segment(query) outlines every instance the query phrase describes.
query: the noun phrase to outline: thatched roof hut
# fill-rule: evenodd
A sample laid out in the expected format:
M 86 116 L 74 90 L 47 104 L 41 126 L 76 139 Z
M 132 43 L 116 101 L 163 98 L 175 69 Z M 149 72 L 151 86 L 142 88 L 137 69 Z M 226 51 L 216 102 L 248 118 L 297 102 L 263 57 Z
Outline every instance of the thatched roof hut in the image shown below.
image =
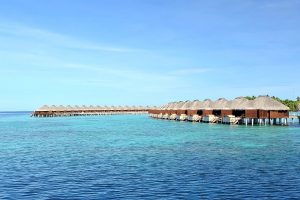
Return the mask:
M 288 107 L 276 100 L 268 96 L 259 96 L 253 101 L 254 103 L 253 105 L 255 109 L 264 110 L 274 110 L 272 111 L 279 110 L 290 110 L 289 107 Z
M 50 109 L 52 111 L 60 112 L 68 110 L 65 108 L 67 107 L 65 107 L 62 105 L 57 106 L 53 105 L 52 105 Z
M 145 106 L 140 106 L 142 105 L 138 106 L 138 110 L 141 111 L 146 109 Z
M 66 108 L 67 111 L 73 111 L 74 109 L 71 105 L 67 105 Z
M 188 110 L 192 104 L 194 102 L 190 101 L 185 101 L 181 107 L 180 106 L 179 110 Z
M 179 102 L 174 102 L 170 103 L 170 105 L 161 113 L 166 114 L 176 114 L 176 110 L 178 107 Z
M 72 108 L 76 111 L 81 111 L 81 107 L 77 105 L 76 105 Z
M 139 108 L 136 106 L 130 106 L 130 109 L 133 111 L 135 111 Z
M 194 100 L 194 102 L 193 100 L 188 108 L 188 110 L 200 110 L 203 106 L 202 107 L 202 102 L 198 100 Z
M 130 109 L 131 108 L 127 105 L 126 105 L 122 108 L 126 111 L 129 111 Z
M 144 107 L 140 105 L 138 106 L 137 107 L 138 112 L 139 111 L 144 110 Z
M 117 109 L 120 111 L 124 111 L 124 106 L 119 105 L 118 107 L 117 105 Z
M 95 106 L 95 107 L 97 111 L 102 111 L 103 109 L 103 107 L 99 105 Z
M 51 105 L 50 107 L 49 105 L 49 111 L 57 111 L 58 109 L 59 108 L 55 105 Z
M 80 105 L 80 110 L 82 111 L 86 111 L 87 110 L 87 106 L 86 105 L 82 105 L 81 107 Z
M 92 105 L 88 106 L 87 106 L 86 110 L 91 111 L 95 111 L 96 110 L 94 106 Z
M 212 107 L 214 102 L 210 99 L 206 99 L 202 102 L 201 106 L 203 106 L 199 109 L 206 110 L 211 110 L 214 108 Z
M 177 102 L 173 102 L 169 103 L 165 109 L 166 110 L 174 110 L 174 108 L 177 104 Z
M 168 109 L 173 107 L 175 102 L 171 102 L 169 103 L 164 105 L 162 109 L 163 110 L 170 110 Z
M 117 110 L 117 107 L 115 106 L 111 106 L 110 110 L 115 111 Z
M 235 110 L 239 110 L 254 109 L 253 105 L 253 101 L 251 99 L 251 101 L 243 97 L 238 97 L 233 100 L 229 102 L 229 105 L 230 109 Z
M 176 103 L 175 104 L 172 109 L 173 110 L 179 110 L 185 103 L 186 102 L 180 101 Z
M 42 106 L 35 111 L 41 112 L 45 111 L 49 111 L 50 107 L 48 105 L 44 105 Z
M 102 107 L 103 111 L 109 111 L 110 109 L 110 107 L 106 105 L 105 105 L 103 106 Z
M 211 107 L 216 110 L 219 110 L 230 109 L 229 103 L 230 103 L 227 99 L 223 98 L 219 98 L 218 100 L 212 103 Z
M 187 111 L 188 113 L 188 109 L 192 103 L 191 101 L 186 101 L 184 102 L 183 102 L 178 105 L 178 109 L 176 109 L 176 113 L 177 115 L 188 114 Z
M 160 106 L 159 105 L 159 109 L 163 109 L 168 106 L 169 102 L 168 104 L 164 104 Z
M 119 107 L 121 111 L 125 111 L 126 109 L 126 107 L 124 106 L 119 106 Z

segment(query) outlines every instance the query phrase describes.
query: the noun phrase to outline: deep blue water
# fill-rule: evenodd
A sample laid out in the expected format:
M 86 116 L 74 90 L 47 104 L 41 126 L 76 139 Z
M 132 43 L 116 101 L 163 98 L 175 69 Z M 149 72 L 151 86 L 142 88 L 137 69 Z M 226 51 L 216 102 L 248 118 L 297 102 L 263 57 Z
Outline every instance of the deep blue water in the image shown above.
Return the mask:
M 273 199 L 300 198 L 300 125 L 285 127 L 256 126 L 252 127 L 221 125 L 168 121 L 151 119 L 144 115 L 135 115 L 56 118 L 31 118 L 29 113 L 0 113 L 0 199 L 108 199 L 113 198 L 136 199 L 172 199 L 176 198 L 187 199 Z

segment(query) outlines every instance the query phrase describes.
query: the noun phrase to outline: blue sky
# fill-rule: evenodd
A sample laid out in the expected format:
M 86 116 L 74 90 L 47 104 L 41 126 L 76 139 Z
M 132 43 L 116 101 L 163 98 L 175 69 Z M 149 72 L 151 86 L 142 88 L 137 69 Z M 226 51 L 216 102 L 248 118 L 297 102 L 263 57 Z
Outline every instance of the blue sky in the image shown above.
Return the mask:
M 202 99 L 209 98 L 216 99 L 220 97 L 233 98 L 237 96 L 266 94 L 295 99 L 300 93 L 299 85 L 300 63 L 300 0 L 274 0 L 270 1 L 260 0 L 251 0 L 247 1 L 233 0 L 204 1 L 196 0 L 53 0 L 49 1 L 31 0 L 2 0 L 0 4 L 0 110 L 32 110 L 44 104 L 130 105 L 159 105 L 168 101 Z

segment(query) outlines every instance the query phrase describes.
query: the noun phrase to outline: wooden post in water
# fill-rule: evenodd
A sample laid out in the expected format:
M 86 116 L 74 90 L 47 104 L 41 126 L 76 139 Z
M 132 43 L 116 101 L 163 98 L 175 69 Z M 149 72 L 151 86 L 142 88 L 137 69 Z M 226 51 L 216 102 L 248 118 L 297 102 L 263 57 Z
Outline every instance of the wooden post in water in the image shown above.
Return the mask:
M 287 118 L 285 118 L 284 121 L 284 125 L 287 125 Z

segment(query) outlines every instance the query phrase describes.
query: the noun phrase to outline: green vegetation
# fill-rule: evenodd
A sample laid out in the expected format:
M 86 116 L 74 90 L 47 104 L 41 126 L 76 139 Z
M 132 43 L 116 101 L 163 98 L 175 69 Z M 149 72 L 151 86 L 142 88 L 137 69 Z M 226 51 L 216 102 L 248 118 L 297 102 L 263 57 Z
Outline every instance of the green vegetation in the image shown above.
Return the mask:
M 282 103 L 290 108 L 290 111 L 297 111 L 299 107 L 298 107 L 300 103 L 300 97 L 296 97 L 298 98 L 294 101 L 295 100 L 291 100 L 287 99 L 283 100 L 277 97 L 273 97 L 275 96 L 271 97 Z
M 284 99 L 284 100 L 274 96 L 272 96 L 272 98 L 282 103 L 290 108 L 290 111 L 295 111 L 300 110 L 300 97 L 297 97 L 296 100 L 294 100 Z M 245 98 L 249 100 L 253 100 L 257 97 L 253 96 L 246 96 Z
M 253 96 L 246 96 L 245 98 L 249 100 L 253 100 L 257 97 Z

